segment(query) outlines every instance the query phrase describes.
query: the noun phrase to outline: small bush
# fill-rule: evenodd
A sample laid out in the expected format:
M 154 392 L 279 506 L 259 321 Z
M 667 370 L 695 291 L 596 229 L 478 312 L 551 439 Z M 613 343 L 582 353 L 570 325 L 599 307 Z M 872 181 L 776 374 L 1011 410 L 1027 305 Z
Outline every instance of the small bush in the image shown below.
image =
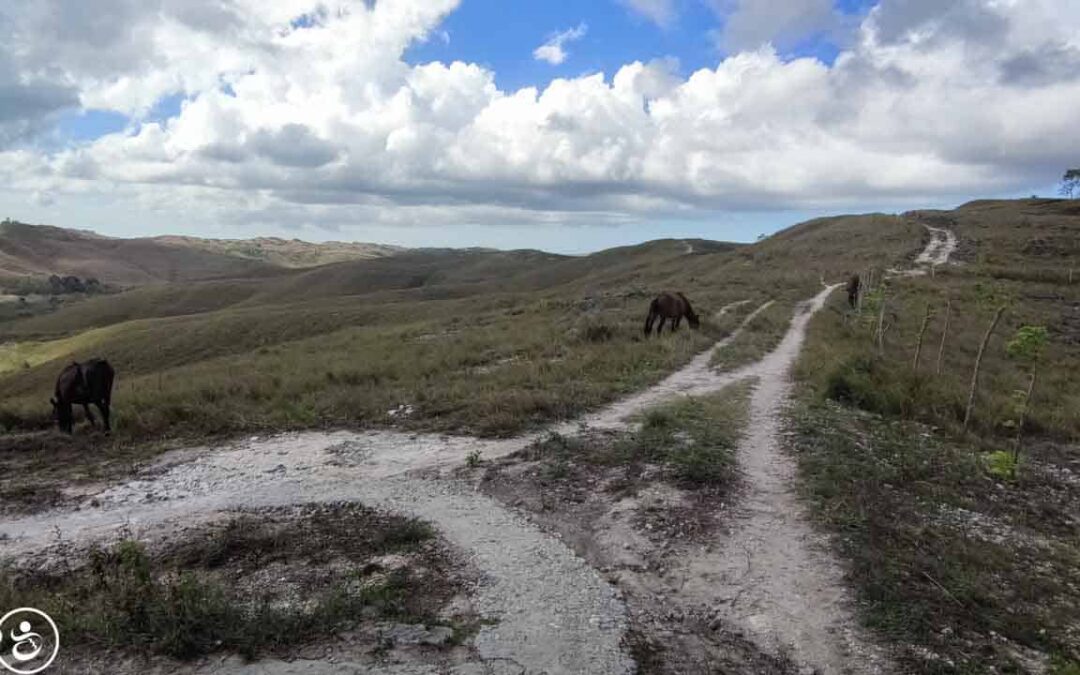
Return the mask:
M 648 411 L 645 415 L 642 425 L 643 429 L 650 430 L 668 430 L 676 426 L 677 420 L 670 410 L 661 408 Z
M 1012 453 L 1007 451 L 995 451 L 984 456 L 984 462 L 988 473 L 998 478 L 1009 480 L 1015 479 L 1019 465 L 1019 458 Z
M 612 327 L 605 323 L 588 324 L 583 331 L 583 338 L 586 342 L 593 343 L 603 343 L 612 340 L 615 336 L 615 331 Z

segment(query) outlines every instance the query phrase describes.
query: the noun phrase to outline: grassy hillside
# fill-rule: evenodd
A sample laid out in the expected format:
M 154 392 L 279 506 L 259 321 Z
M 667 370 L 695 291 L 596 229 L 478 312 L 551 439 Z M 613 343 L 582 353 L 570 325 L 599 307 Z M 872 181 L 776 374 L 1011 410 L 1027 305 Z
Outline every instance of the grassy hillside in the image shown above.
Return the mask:
M 813 322 L 798 370 L 802 400 L 794 424 L 805 489 L 816 504 L 819 520 L 837 534 L 838 551 L 848 560 L 866 621 L 891 643 L 902 645 L 901 658 L 911 672 L 955 673 L 1075 671 L 1080 660 L 1080 518 L 1080 447 L 1080 279 L 1071 272 L 1080 255 L 1080 203 L 1058 200 L 977 201 L 952 211 L 920 211 L 910 218 L 954 230 L 959 238 L 958 264 L 944 267 L 931 277 L 893 278 L 865 301 L 862 313 L 850 311 L 840 293 Z M 1035 367 L 1036 385 L 1025 415 L 1020 417 L 1033 366 L 1007 348 L 1022 326 L 1045 327 L 1048 341 Z M 971 420 L 964 426 L 970 384 L 979 348 L 995 313 L 1004 308 L 983 355 Z M 879 317 L 883 319 L 884 339 L 874 339 Z M 917 367 L 915 356 L 926 321 Z
M 223 254 L 234 257 L 267 262 L 276 266 L 292 268 L 303 268 L 353 260 L 375 258 L 396 254 L 404 248 L 378 244 L 334 241 L 317 244 L 296 239 L 283 239 L 275 237 L 263 237 L 239 240 L 231 239 L 209 239 L 185 236 L 160 236 L 151 239 L 164 244 Z
M 783 247 L 770 240 L 750 247 L 671 239 L 574 258 L 534 252 L 422 251 L 280 273 L 259 278 L 154 286 L 73 304 L 48 315 L 2 323 L 0 422 L 17 431 L 48 426 L 48 395 L 57 370 L 69 360 L 101 355 L 111 359 L 119 373 L 116 397 L 118 442 L 162 437 L 329 425 L 388 425 L 490 434 L 512 433 L 543 422 L 573 416 L 663 377 L 723 332 L 721 325 L 659 341 L 643 341 L 640 329 L 650 297 L 663 288 L 683 289 L 706 318 L 731 301 L 749 299 L 745 312 L 770 297 L 790 303 L 816 292 L 822 276 L 831 277 L 868 255 L 901 259 L 922 246 L 923 231 L 900 218 L 871 216 L 837 222 L 848 248 L 835 250 L 830 227 L 796 228 L 798 247 Z M 410 415 L 391 417 L 386 413 L 402 405 L 411 406 Z M 869 232 L 860 239 L 847 230 Z
M 274 268 L 265 262 L 244 259 L 229 255 L 159 242 L 149 239 L 114 239 L 83 231 L 44 226 L 35 226 L 8 221 L 0 225 L 0 281 L 26 276 L 71 275 L 96 278 L 106 283 L 124 286 L 158 282 L 172 282 L 254 274 Z

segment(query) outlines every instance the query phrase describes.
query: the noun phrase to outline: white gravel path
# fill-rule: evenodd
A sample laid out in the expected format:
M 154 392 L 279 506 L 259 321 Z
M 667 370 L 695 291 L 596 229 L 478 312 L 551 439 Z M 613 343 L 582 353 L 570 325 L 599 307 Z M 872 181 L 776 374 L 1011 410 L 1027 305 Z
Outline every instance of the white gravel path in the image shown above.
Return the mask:
M 958 243 L 955 235 L 951 230 L 924 225 L 932 234 L 932 239 L 924 250 L 915 260 L 916 266 L 934 266 L 946 264 L 956 248 Z

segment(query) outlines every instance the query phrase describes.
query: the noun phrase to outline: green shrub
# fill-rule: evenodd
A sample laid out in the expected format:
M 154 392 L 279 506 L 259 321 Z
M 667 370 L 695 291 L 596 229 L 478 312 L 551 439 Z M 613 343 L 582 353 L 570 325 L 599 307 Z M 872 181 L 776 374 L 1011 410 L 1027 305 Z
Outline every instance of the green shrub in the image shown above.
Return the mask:
M 984 455 L 984 461 L 987 472 L 996 477 L 1010 480 L 1016 477 L 1020 462 L 1018 457 L 1011 452 L 1005 451 L 996 451 Z

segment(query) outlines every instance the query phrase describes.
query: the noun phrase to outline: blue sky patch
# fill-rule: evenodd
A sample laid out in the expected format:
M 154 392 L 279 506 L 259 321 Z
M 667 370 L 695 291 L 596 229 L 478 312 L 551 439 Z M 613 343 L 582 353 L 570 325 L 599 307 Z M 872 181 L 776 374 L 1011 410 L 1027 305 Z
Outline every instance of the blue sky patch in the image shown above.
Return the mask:
M 87 142 L 108 134 L 120 132 L 125 129 L 129 121 L 126 115 L 113 111 L 92 109 L 88 110 L 71 110 L 61 115 L 57 122 L 56 133 L 62 138 L 75 143 Z
M 505 92 L 529 86 L 545 87 L 552 79 L 602 72 L 609 78 L 626 63 L 670 57 L 678 59 L 680 75 L 685 76 L 701 68 L 715 68 L 725 56 L 716 44 L 713 33 L 724 21 L 703 2 L 682 2 L 672 24 L 662 27 L 632 13 L 615 1 L 583 3 L 522 3 L 509 7 L 504 0 L 464 0 L 459 8 L 447 17 L 425 43 L 415 44 L 406 52 L 406 61 L 412 63 L 464 61 L 480 64 L 495 73 L 496 83 Z M 813 57 L 831 65 L 842 49 L 831 34 L 816 33 L 799 40 L 793 49 L 782 52 L 784 58 Z M 533 59 L 533 51 L 555 33 L 582 25 L 588 26 L 583 38 L 564 45 L 569 55 L 563 64 L 555 65 Z M 840 15 L 863 16 L 874 6 L 873 0 L 838 0 L 835 6 Z

